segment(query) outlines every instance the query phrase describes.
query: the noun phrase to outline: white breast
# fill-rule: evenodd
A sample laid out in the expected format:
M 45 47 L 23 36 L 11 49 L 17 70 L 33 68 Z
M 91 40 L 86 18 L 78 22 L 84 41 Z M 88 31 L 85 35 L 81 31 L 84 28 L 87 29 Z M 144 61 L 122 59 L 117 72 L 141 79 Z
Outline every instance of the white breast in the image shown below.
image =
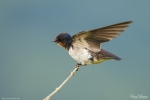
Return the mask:
M 83 65 L 90 64 L 91 64 L 91 61 L 88 59 L 92 57 L 91 54 L 89 54 L 88 50 L 84 48 L 80 47 L 70 47 L 69 51 L 69 55 L 79 63 Z

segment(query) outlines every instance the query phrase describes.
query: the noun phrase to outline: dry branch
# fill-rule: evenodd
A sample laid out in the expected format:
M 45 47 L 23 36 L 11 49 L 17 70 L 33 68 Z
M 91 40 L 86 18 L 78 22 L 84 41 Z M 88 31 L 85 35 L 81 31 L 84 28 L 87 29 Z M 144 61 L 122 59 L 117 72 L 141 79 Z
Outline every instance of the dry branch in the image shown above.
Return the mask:
M 50 94 L 45 98 L 42 100 L 50 100 L 51 97 L 60 90 L 65 83 L 70 79 L 79 68 L 79 67 L 76 66 L 75 68 L 68 77 L 64 80 L 62 84 L 58 87 Z

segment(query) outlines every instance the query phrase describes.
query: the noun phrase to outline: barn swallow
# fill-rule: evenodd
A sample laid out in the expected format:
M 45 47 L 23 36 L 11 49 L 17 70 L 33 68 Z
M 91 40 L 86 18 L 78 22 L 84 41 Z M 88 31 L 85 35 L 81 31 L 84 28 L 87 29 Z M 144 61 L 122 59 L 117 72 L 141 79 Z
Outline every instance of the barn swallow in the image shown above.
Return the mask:
M 101 48 L 101 44 L 105 42 L 107 42 L 120 35 L 119 33 L 122 32 L 124 32 L 124 29 L 133 21 L 126 21 L 128 22 L 124 22 L 111 25 L 100 28 L 95 29 L 87 31 L 83 31 L 76 34 L 71 37 L 68 33 L 62 33 L 57 36 L 53 42 L 55 42 L 60 46 L 66 49 L 71 57 L 75 60 L 77 61 L 77 67 L 84 66 L 88 64 L 98 64 L 104 61 L 112 59 L 118 60 L 118 61 L 122 59 L 119 57 Z

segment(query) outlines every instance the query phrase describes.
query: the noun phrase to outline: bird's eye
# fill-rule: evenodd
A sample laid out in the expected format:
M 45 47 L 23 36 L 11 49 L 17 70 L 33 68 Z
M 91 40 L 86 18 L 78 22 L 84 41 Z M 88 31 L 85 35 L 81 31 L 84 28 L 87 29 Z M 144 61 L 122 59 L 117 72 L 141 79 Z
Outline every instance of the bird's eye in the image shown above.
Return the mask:
M 57 40 L 60 42 L 63 40 L 60 38 Z
M 57 43 L 63 41 L 61 39 L 57 39 L 56 41 Z

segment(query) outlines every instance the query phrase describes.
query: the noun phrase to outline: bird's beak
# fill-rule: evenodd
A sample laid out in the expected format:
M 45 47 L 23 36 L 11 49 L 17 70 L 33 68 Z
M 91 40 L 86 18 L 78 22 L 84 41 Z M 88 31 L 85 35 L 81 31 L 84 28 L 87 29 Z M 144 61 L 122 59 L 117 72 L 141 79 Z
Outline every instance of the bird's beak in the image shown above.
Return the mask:
M 54 39 L 52 42 L 56 42 Z

